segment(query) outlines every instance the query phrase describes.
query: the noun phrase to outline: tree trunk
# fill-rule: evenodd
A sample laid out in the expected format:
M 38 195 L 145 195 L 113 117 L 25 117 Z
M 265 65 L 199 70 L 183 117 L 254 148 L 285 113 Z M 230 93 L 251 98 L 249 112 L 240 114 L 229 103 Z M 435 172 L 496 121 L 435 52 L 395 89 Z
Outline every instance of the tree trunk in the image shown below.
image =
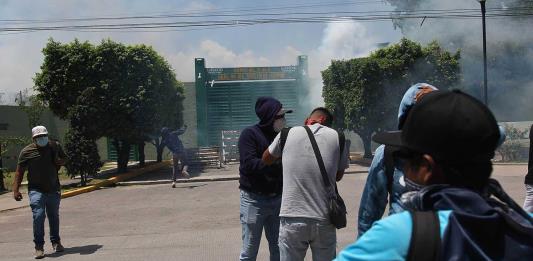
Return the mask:
M 81 186 L 86 186 L 86 174 L 82 173 L 80 175 L 81 181 L 81 183 L 80 181 Z
M 372 158 L 371 140 L 371 134 L 362 134 L 360 135 L 363 142 L 364 148 L 364 158 Z
M 6 190 L 4 183 L 3 171 L 4 170 L 0 169 L 0 192 L 2 192 Z
M 131 147 L 130 143 L 126 141 L 122 140 L 121 141 L 114 139 L 113 144 L 114 145 L 117 152 L 117 172 L 119 173 L 123 173 L 127 172 L 127 166 L 129 159 L 129 155 Z
M 155 138 L 157 139 L 154 139 L 154 144 L 156 148 L 157 156 L 157 162 L 162 162 L 163 153 L 164 147 L 162 143 L 161 143 L 159 138 Z
M 0 154 L 0 192 L 5 191 L 6 189 L 4 183 L 3 168 L 2 155 Z M 0 152 L 1 154 L 2 149 L 2 145 L 0 143 Z
M 139 153 L 139 165 L 140 167 L 144 167 L 145 165 L 145 152 L 144 150 L 145 146 L 145 142 L 143 141 L 138 143 Z

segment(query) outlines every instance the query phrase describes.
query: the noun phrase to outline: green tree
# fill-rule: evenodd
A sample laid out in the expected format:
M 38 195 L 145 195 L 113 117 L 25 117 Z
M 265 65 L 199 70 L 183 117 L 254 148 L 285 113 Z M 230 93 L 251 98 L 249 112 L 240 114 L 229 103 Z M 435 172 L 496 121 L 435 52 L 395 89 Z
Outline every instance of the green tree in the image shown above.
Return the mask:
M 69 120 L 71 126 L 76 128 L 91 141 L 105 136 L 111 140 L 118 154 L 117 164 L 119 172 L 126 172 L 131 146 L 135 144 L 144 144 L 157 131 L 156 127 L 160 119 L 161 107 L 172 106 L 177 93 L 183 93 L 183 86 L 175 79 L 175 75 L 168 63 L 150 47 L 143 45 L 128 46 L 108 40 L 103 40 L 100 44 L 95 46 L 86 42 L 82 43 L 75 41 L 69 44 L 63 44 L 50 40 L 44 49 L 45 61 L 35 79 L 36 87 L 43 99 L 48 102 L 51 110 L 59 116 Z M 169 93 L 173 94 L 174 100 L 169 98 Z
M 29 138 L 25 137 L 16 137 L 4 136 L 0 136 L 0 192 L 6 190 L 4 183 L 4 174 L 3 174 L 5 169 L 3 167 L 2 156 L 9 150 L 14 146 L 17 146 L 29 144 L 31 141 Z
M 512 126 L 513 125 L 505 124 L 503 126 L 505 130 L 506 135 L 506 139 L 504 143 L 499 147 L 497 151 L 501 156 L 502 161 L 506 162 L 507 161 L 516 161 L 520 159 L 520 155 L 521 149 L 523 145 L 521 140 L 527 139 L 527 135 L 529 131 L 528 129 L 521 130 Z
M 365 153 L 363 157 L 371 157 L 371 135 L 377 131 L 393 129 L 397 121 L 396 116 L 399 102 L 407 88 L 413 84 L 420 82 L 426 82 L 443 89 L 455 86 L 461 78 L 459 62 L 460 52 L 453 54 L 443 50 L 436 42 L 431 43 L 425 47 L 403 38 L 399 43 L 373 52 L 369 57 L 338 61 L 333 61 L 329 67 L 322 72 L 324 86 L 323 91 L 323 96 L 327 107 L 331 109 L 335 115 L 337 129 L 354 131 L 363 139 Z
M 85 187 L 88 176 L 93 176 L 96 174 L 103 164 L 100 160 L 96 143 L 94 139 L 88 138 L 88 135 L 84 135 L 81 131 L 75 128 L 70 128 L 67 133 L 65 138 L 66 142 L 65 150 L 67 157 L 66 167 L 70 176 L 73 177 L 80 175 L 81 181 L 81 185 Z
M 36 95 L 30 95 L 28 90 L 26 88 L 24 91 L 20 91 L 18 96 L 15 100 L 21 110 L 24 111 L 27 116 L 28 120 L 29 127 L 30 129 L 36 126 L 41 124 L 41 117 L 43 113 L 46 108 L 46 104 Z

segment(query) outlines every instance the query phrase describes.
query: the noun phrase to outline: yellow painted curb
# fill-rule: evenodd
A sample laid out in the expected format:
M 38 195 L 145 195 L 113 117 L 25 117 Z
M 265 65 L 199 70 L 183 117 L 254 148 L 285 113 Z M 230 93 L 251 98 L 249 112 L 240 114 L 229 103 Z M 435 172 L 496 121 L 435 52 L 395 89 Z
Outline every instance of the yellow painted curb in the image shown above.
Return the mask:
M 145 173 L 167 167 L 170 165 L 170 161 L 164 161 L 157 163 L 148 165 L 141 169 L 132 170 L 132 171 L 122 174 L 116 176 L 92 185 L 77 189 L 67 191 L 62 193 L 61 198 L 66 198 L 93 191 L 99 189 L 97 188 L 109 186 L 117 183 L 140 175 Z

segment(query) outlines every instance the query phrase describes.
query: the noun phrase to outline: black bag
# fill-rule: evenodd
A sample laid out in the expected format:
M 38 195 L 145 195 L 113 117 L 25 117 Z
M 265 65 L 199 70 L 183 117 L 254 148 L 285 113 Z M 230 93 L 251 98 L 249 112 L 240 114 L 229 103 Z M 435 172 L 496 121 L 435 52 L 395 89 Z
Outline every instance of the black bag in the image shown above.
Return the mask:
M 346 215 L 347 213 L 345 204 L 338 191 L 336 184 L 333 187 L 328 177 L 324 164 L 324 163 L 314 136 L 308 126 L 304 126 L 305 130 L 306 130 L 312 145 L 324 182 L 328 194 L 329 216 L 330 220 L 333 225 L 338 229 L 346 227 L 347 223 Z M 344 138 L 339 135 L 340 149 L 341 156 L 342 158 L 343 142 Z

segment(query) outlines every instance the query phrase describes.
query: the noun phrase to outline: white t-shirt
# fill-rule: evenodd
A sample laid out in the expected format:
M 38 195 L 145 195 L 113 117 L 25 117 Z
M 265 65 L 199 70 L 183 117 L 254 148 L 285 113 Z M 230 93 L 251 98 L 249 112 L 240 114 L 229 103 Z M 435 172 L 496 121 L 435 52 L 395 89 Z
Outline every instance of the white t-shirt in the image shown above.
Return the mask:
M 280 217 L 302 217 L 315 219 L 325 221 L 329 220 L 326 188 L 319 168 L 318 163 L 306 130 L 302 127 L 292 127 L 289 132 L 283 151 L 281 151 L 280 140 L 280 134 L 278 134 L 268 149 L 270 154 L 276 157 L 282 157 L 283 173 L 283 179 L 282 202 L 280 213 Z M 317 123 L 309 127 L 314 135 L 324 163 L 331 184 L 334 185 L 336 181 L 336 173 L 341 170 L 348 168 L 348 149 L 345 145 L 341 160 L 339 162 L 340 152 L 338 135 L 337 131 Z

